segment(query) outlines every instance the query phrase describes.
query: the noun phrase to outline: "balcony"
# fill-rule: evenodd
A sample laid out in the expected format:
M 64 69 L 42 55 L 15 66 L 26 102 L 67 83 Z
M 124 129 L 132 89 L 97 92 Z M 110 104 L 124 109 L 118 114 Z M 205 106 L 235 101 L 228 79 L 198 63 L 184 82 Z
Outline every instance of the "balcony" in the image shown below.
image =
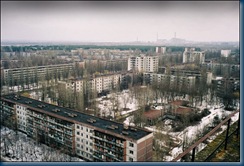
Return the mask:
M 93 158 L 98 159 L 100 161 L 105 161 L 105 156 L 103 159 L 102 156 L 103 155 L 93 154 Z
M 91 136 L 92 138 L 100 140 L 108 143 L 122 148 L 124 147 L 124 145 L 120 143 L 116 143 L 116 140 L 112 141 L 111 139 L 111 141 L 104 138 L 103 138 L 96 136 Z
M 100 151 L 98 150 L 100 149 L 95 148 L 94 152 L 96 152 L 92 155 L 96 157 L 93 158 L 96 158 L 102 161 L 108 161 L 106 160 L 107 158 L 105 157 L 108 157 L 112 159 L 112 160 L 119 161 L 123 161 L 123 158 L 120 157 L 120 159 L 118 158 L 117 157 L 115 154 L 111 154 L 106 152 Z M 104 158 L 101 157 L 104 156 Z
M 101 152 L 102 151 L 99 151 L 100 149 L 101 150 L 102 147 L 102 150 L 103 153 L 105 150 L 109 150 L 112 151 L 121 155 L 122 153 L 123 155 L 123 150 L 120 150 L 114 147 L 115 148 L 111 147 L 110 147 L 98 144 L 99 143 L 94 143 L 97 147 L 98 145 L 98 150 L 99 152 Z

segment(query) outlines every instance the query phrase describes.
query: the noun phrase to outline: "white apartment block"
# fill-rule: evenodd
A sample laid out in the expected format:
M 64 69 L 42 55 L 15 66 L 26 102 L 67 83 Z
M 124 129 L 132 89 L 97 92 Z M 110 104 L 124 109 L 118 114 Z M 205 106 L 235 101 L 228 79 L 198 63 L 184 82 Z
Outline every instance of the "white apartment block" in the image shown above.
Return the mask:
M 165 54 L 166 52 L 166 47 L 156 47 L 156 53 L 158 53 Z
M 26 132 L 26 115 L 27 117 L 26 107 L 22 106 L 23 105 L 16 104 L 16 108 L 17 124 L 17 128 L 22 131 L 25 132 Z
M 88 81 L 89 87 L 92 91 L 96 91 L 97 93 L 101 93 L 103 91 L 107 91 L 107 90 L 109 91 L 118 86 L 119 86 L 121 78 L 122 77 L 121 74 L 108 74 L 106 75 L 96 76 L 93 78 L 89 80 Z
M 119 86 L 122 75 L 120 74 L 106 74 L 108 75 L 95 76 L 95 77 L 88 80 L 78 80 L 71 79 L 66 82 L 62 81 L 59 81 L 59 86 L 60 86 L 65 89 L 69 89 L 73 91 L 79 92 L 83 92 L 90 91 L 100 93 L 103 91 L 109 91 L 116 87 L 117 86 Z
M 129 57 L 128 60 L 128 70 L 132 70 L 134 69 L 140 72 L 157 72 L 158 70 L 158 56 L 140 56 L 136 57 Z
M 185 51 L 183 53 L 183 63 L 188 63 L 195 62 L 201 64 L 205 62 L 205 53 L 202 51 L 195 51 L 195 48 L 185 48 Z
M 71 79 L 66 82 L 64 81 L 59 81 L 58 84 L 61 88 L 65 89 L 69 89 L 76 92 L 83 92 L 83 85 L 84 87 L 83 82 L 83 80 L 77 80 Z
M 221 56 L 224 57 L 229 57 L 230 53 L 231 55 L 231 50 L 221 50 Z

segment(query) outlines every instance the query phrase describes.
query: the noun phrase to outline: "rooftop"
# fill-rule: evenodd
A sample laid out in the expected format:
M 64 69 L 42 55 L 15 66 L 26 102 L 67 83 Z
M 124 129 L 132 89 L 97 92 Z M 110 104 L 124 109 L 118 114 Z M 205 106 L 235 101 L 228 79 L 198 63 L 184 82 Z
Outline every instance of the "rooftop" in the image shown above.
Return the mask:
M 181 106 L 179 107 L 175 110 L 176 115 L 177 114 L 188 114 L 192 112 L 194 110 L 188 107 L 183 107 Z
M 113 133 L 118 134 L 124 137 L 130 138 L 134 140 L 138 140 L 143 137 L 151 133 L 150 131 L 141 128 L 129 127 L 128 129 L 124 129 L 124 124 L 104 119 L 94 116 L 79 112 L 79 111 L 74 110 L 54 105 L 43 102 L 29 98 L 22 96 L 16 96 L 16 94 L 10 94 L 1 97 L 2 101 L 4 99 L 10 101 L 14 103 L 18 103 L 24 105 L 28 108 L 34 109 L 39 113 L 38 109 L 40 109 L 51 116 L 50 113 L 53 114 L 60 116 L 65 118 L 72 123 L 79 122 L 101 129 L 109 131 Z M 125 131 L 127 132 L 122 132 Z
M 143 113 L 146 118 L 152 119 L 159 118 L 157 117 L 161 116 L 161 111 L 159 110 L 148 110 L 150 111 L 146 111 Z
M 176 100 L 169 103 L 172 105 L 181 106 L 185 106 L 190 102 L 183 100 Z

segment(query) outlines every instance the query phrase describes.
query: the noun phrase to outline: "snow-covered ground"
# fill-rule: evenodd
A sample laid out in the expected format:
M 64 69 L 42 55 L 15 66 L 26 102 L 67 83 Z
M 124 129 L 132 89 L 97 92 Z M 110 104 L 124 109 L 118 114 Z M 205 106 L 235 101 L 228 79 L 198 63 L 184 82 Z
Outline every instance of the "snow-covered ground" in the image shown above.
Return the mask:
M 136 125 L 133 123 L 132 123 L 134 118 L 133 114 L 132 116 L 127 117 L 125 121 L 123 123 L 127 125 L 134 126 Z
M 212 113 L 202 119 L 200 123 L 196 125 L 187 127 L 183 131 L 179 132 L 169 132 L 169 136 L 170 135 L 175 138 L 177 138 L 182 141 L 183 141 L 183 137 L 190 143 L 197 140 L 198 139 L 197 136 L 198 133 L 204 130 L 204 128 L 212 124 L 213 120 L 216 115 L 218 115 L 221 120 L 222 116 L 227 116 L 233 112 L 229 111 L 224 111 L 223 108 L 215 109 L 214 108 L 210 109 L 210 111 Z M 176 157 L 181 153 L 182 153 L 182 144 L 179 144 L 179 146 L 174 148 L 170 151 L 171 156 L 166 156 L 166 161 L 170 161 Z M 222 126 L 221 128 L 222 130 L 218 132 L 211 136 L 208 140 L 211 141 L 215 139 L 217 135 L 221 134 L 226 128 L 226 126 Z M 197 149 L 196 153 L 200 151 L 207 145 L 203 143 L 197 147 Z M 236 114 L 236 115 L 231 118 L 232 122 L 233 123 L 238 120 L 239 116 L 239 113 Z M 155 131 L 155 130 L 156 129 L 147 127 L 147 129 L 152 130 L 150 131 Z M 161 131 L 161 132 L 165 134 L 166 133 L 165 131 Z M 156 131 L 158 132 L 160 132 L 160 131 Z
M 118 106 L 118 110 L 121 116 L 137 110 L 138 108 L 138 103 L 136 99 L 129 94 L 128 89 L 127 91 L 123 91 L 120 93 L 108 94 L 107 97 L 102 97 L 97 99 L 98 103 L 98 107 L 100 111 L 100 115 L 105 116 L 110 116 L 114 117 L 115 115 L 114 111 L 113 110 L 113 106 L 114 108 Z M 112 102 L 118 103 L 119 104 L 114 104 L 114 107 Z M 126 110 L 124 110 L 124 109 L 126 105 Z
M 157 132 L 161 132 L 163 134 L 168 134 L 174 141 L 174 142 L 179 145 L 177 147 L 173 147 L 170 152 L 169 151 L 170 156 L 166 156 L 166 161 L 170 161 L 181 153 L 182 153 L 182 143 L 184 138 L 190 144 L 194 143 L 193 142 L 198 140 L 197 135 L 202 133 L 206 128 L 212 125 L 215 116 L 218 116 L 220 120 L 221 119 L 227 116 L 233 112 L 224 110 L 224 108 L 223 104 L 216 105 L 216 104 L 212 105 L 208 105 L 208 103 L 204 100 L 201 105 L 197 105 L 197 108 L 199 108 L 199 110 L 203 110 L 205 108 L 209 108 L 210 114 L 207 116 L 202 118 L 201 120 L 198 124 L 193 126 L 189 126 L 182 131 L 180 132 L 172 132 L 171 129 L 172 129 L 171 124 L 172 120 L 165 120 L 163 129 L 157 129 L 156 126 L 150 126 L 144 127 L 147 129 L 153 132 L 153 133 Z M 128 125 L 134 126 L 133 121 L 133 116 L 128 116 L 124 122 L 124 123 Z M 226 128 L 226 126 L 222 126 L 221 128 L 222 130 L 216 133 L 208 139 L 210 141 L 214 139 L 219 134 L 223 132 Z M 203 149 L 206 145 L 207 144 L 201 143 L 197 148 L 196 152 L 198 152 Z M 236 115 L 232 117 L 232 122 L 234 122 L 238 120 L 239 113 L 236 114 Z M 153 107 L 156 109 L 163 109 L 163 106 L 160 105 L 160 101 L 158 101 L 158 106 Z M 160 143 L 165 146 L 165 143 Z
M 60 151 L 49 147 L 43 144 L 38 143 L 32 139 L 28 137 L 24 133 L 20 132 L 16 132 L 5 127 L 1 127 L 1 146 L 0 153 L 3 158 L 7 161 L 84 161 L 76 157 L 72 157 L 63 153 Z

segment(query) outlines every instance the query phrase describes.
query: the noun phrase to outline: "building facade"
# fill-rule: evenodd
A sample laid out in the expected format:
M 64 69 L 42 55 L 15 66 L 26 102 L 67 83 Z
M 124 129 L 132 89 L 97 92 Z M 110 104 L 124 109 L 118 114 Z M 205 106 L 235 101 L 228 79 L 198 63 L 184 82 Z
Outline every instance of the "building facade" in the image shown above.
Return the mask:
M 185 48 L 185 51 L 183 53 L 183 63 L 190 63 L 194 62 L 200 64 L 204 63 L 205 61 L 205 53 L 201 51 L 195 51 L 195 48 Z
M 166 47 L 156 47 L 156 53 L 165 54 L 166 52 Z
M 146 56 L 142 55 L 142 56 L 133 57 L 129 57 L 128 60 L 128 70 L 136 70 L 140 72 L 157 72 L 158 70 L 158 56 Z
M 59 81 L 58 83 L 60 87 L 65 89 L 69 89 L 76 92 L 82 92 L 86 93 L 88 91 L 97 92 L 95 93 L 100 93 L 104 91 L 110 91 L 120 85 L 120 81 L 122 76 L 123 75 L 115 73 L 117 74 L 106 74 L 95 76 L 85 79 L 70 79 L 67 81 Z
M 214 75 L 221 76 L 231 76 L 240 77 L 240 65 L 238 64 L 232 64 L 222 63 L 218 63 L 208 62 L 210 63 L 205 63 L 201 64 L 201 66 L 209 71 L 211 71 Z
M 61 78 L 67 77 L 68 73 L 72 71 L 74 67 L 74 63 L 70 63 L 66 64 L 51 65 L 43 66 L 29 67 L 21 68 L 7 69 L 3 69 L 2 74 L 3 74 L 4 84 L 15 86 L 13 85 L 19 85 L 24 82 L 27 84 L 34 83 L 36 83 L 39 79 L 39 81 L 43 80 L 47 80 L 47 77 L 52 78 L 58 78 L 63 79 Z
M 223 57 L 227 57 L 225 58 L 229 57 L 230 53 L 231 55 L 231 50 L 221 50 L 221 56 Z
M 227 94 L 231 95 L 232 94 L 235 92 L 240 92 L 240 79 L 238 78 L 229 77 L 229 78 L 220 77 L 216 77 L 213 81 L 214 85 L 215 85 L 217 90 L 217 94 L 220 96 L 223 96 Z
M 144 76 L 145 83 L 147 84 L 168 85 L 168 88 L 176 88 L 176 87 L 180 89 L 183 88 L 185 88 L 185 90 L 194 88 L 195 86 L 196 81 L 196 77 L 194 76 L 179 76 L 163 74 L 151 73 L 144 73 L 143 78 Z
M 147 130 L 133 127 L 112 121 L 107 120 L 86 114 L 73 110 L 60 107 L 25 97 L 13 94 L 9 95 L 1 96 L 1 122 L 6 126 L 11 118 L 12 122 L 8 125 L 15 124 L 12 127 L 25 133 L 32 138 L 49 146 L 57 148 L 69 154 L 77 156 L 87 161 L 152 161 L 152 151 L 153 133 Z

